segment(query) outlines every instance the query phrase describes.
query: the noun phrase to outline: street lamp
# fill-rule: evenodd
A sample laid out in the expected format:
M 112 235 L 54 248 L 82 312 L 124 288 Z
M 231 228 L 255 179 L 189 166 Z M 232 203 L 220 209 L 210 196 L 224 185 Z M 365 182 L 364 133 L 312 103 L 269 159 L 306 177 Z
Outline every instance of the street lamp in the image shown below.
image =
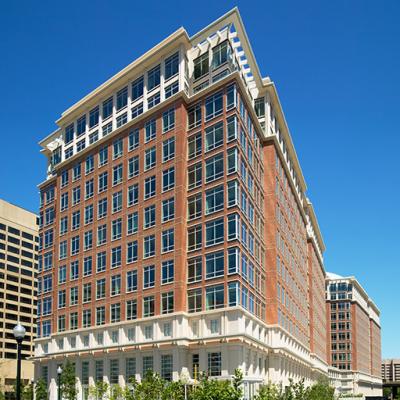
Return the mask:
M 23 339 L 25 335 L 26 331 L 24 327 L 18 323 L 14 328 L 13 331 L 14 338 L 16 339 L 17 343 L 17 370 L 16 385 L 17 383 L 16 392 L 16 400 L 21 400 L 21 347 Z
M 61 366 L 58 366 L 57 370 L 58 382 L 58 400 L 61 400 L 61 378 L 62 370 Z

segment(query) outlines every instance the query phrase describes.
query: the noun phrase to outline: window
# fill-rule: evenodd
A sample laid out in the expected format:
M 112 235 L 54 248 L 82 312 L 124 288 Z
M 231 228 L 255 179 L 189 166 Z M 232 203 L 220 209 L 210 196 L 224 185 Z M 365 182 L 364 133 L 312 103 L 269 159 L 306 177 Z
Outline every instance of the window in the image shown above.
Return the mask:
M 143 278 L 143 288 L 146 289 L 152 287 L 154 287 L 155 283 L 155 266 L 153 265 L 149 266 L 144 267 Z
M 81 189 L 80 187 L 76 187 L 72 189 L 72 205 L 75 205 L 79 203 L 80 202 L 81 194 Z
M 151 197 L 155 196 L 156 186 L 156 178 L 155 176 L 151 176 L 153 177 L 146 178 L 144 184 L 145 188 L 144 197 L 145 200 Z
M 138 184 L 135 184 L 128 187 L 128 194 L 127 205 L 128 207 L 134 205 L 138 203 L 139 195 L 139 188 Z
M 202 193 L 199 193 L 195 195 L 188 198 L 188 218 L 189 220 L 197 218 L 201 216 L 202 214 Z
M 202 257 L 196 257 L 188 260 L 188 281 L 189 283 L 196 282 L 202 279 Z
M 73 261 L 72 261 L 70 265 L 70 278 L 71 280 L 75 280 L 79 278 L 79 261 L 77 260 Z
M 96 268 L 96 272 L 101 272 L 106 270 L 106 252 L 101 252 L 97 254 L 97 261 Z
M 113 167 L 113 186 L 114 186 L 122 182 L 123 178 L 123 166 L 124 165 L 120 164 Z
M 191 165 L 188 169 L 188 188 L 189 190 L 199 186 L 202 184 L 202 163 L 200 162 L 193 165 Z
M 214 220 L 207 223 L 206 224 L 206 229 L 205 227 L 206 233 L 206 246 L 209 246 L 214 245 L 220 243 L 224 241 L 224 222 L 223 218 L 219 218 L 221 219 Z
M 151 119 L 145 123 L 144 129 L 145 133 L 145 143 L 146 143 L 156 138 L 156 121 L 155 119 Z
M 139 172 L 139 156 L 134 156 L 128 160 L 128 179 L 138 176 Z
M 97 245 L 99 246 L 107 242 L 107 225 L 105 224 L 97 227 Z
M 155 212 L 156 208 L 155 205 L 153 205 L 146 207 L 144 210 L 144 228 L 148 228 L 154 226 L 155 224 Z
M 143 317 L 149 317 L 154 316 L 155 305 L 155 301 L 154 296 L 147 296 L 143 298 Z M 152 329 L 151 332 L 147 332 L 148 335 L 144 335 L 146 339 L 152 339 Z
M 164 200 L 162 203 L 162 222 L 166 222 L 170 220 L 174 219 L 175 215 L 175 207 L 174 198 L 169 198 L 171 199 Z
M 137 276 L 137 270 L 132 270 L 134 271 L 128 271 L 126 275 L 126 291 L 129 292 L 136 291 L 138 287 Z
M 160 103 L 160 94 L 159 92 L 154 95 L 148 98 L 148 109 L 150 109 Z
M 86 158 L 85 163 L 85 173 L 86 175 L 90 173 L 94 170 L 94 156 L 92 155 L 90 155 Z
M 173 260 L 170 260 L 162 262 L 162 277 L 161 281 L 163 285 L 164 284 L 170 283 L 174 281 L 174 262 Z
M 121 266 L 122 260 L 121 246 L 117 246 L 119 247 L 112 248 L 111 253 L 111 268 L 115 268 Z
M 191 159 L 196 157 L 202 153 L 202 136 L 201 132 L 198 133 L 194 135 L 193 135 L 188 138 L 188 159 Z
M 76 330 L 78 327 L 78 313 L 76 312 L 72 312 L 70 315 L 70 329 L 72 330 Z M 70 339 L 71 343 L 70 344 L 71 348 L 75 348 L 76 344 L 76 337 L 71 337 Z
M 206 128 L 205 133 L 205 151 L 209 151 L 223 144 L 223 135 L 224 137 L 223 128 L 223 124 L 224 123 L 220 122 L 210 127 Z
M 217 68 L 228 61 L 229 58 L 230 60 L 231 54 L 231 49 L 229 43 L 228 45 L 228 41 L 224 41 L 224 42 L 218 45 L 213 48 L 213 59 L 212 61 L 213 69 Z
M 98 193 L 100 193 L 106 190 L 107 190 L 108 184 L 108 171 L 104 172 L 98 176 Z
M 233 247 L 228 249 L 228 274 L 237 273 L 239 273 L 239 250 L 237 247 Z
M 129 133 L 128 142 L 128 151 L 131 151 L 139 147 L 139 129 L 134 129 Z
M 136 118 L 143 113 L 143 103 L 141 103 L 131 109 L 131 118 L 132 120 Z
M 106 280 L 107 279 L 103 278 L 96 281 L 96 297 L 97 301 L 99 299 L 105 298 L 106 292 Z
M 188 228 L 188 251 L 200 249 L 202 245 L 202 227 L 201 225 L 197 225 L 192 227 Z
M 170 85 L 165 87 L 165 99 L 167 99 L 178 92 L 179 88 L 179 81 L 176 81 Z
M 64 133 L 65 140 L 65 144 L 68 144 L 73 141 L 74 137 L 74 125 L 73 123 L 71 124 L 65 128 L 65 135 Z
M 97 205 L 98 213 L 98 219 L 100 219 L 106 216 L 107 214 L 108 203 L 107 198 L 103 198 L 98 201 L 98 207 Z
M 172 77 L 177 74 L 178 74 L 179 70 L 179 54 L 178 52 L 165 59 L 165 80 L 166 80 Z
M 94 131 L 93 133 L 89 134 L 89 145 L 90 145 L 94 143 L 98 140 L 98 130 Z
M 92 197 L 93 197 L 94 193 L 94 181 L 95 180 L 91 179 L 85 182 L 85 198 L 86 200 Z
M 211 310 L 219 308 L 224 307 L 224 286 L 222 285 L 215 285 L 217 286 L 207 287 L 206 290 L 206 310 Z
M 60 210 L 63 211 L 67 209 L 68 207 L 68 193 L 62 193 L 61 196 L 60 206 Z
M 61 284 L 66 282 L 66 280 L 67 270 L 65 265 L 61 265 L 63 266 L 59 266 L 58 275 L 58 283 Z
M 227 90 L 226 101 L 227 99 L 227 106 L 226 104 L 227 110 L 233 109 L 232 108 L 236 107 L 237 103 L 236 89 L 236 85 L 231 85 Z
M 214 180 L 218 179 L 223 176 L 224 172 L 224 166 L 223 153 L 220 153 L 208 159 L 207 158 L 205 165 L 206 183 L 210 182 Z
M 229 142 L 233 140 L 237 139 L 238 125 L 236 116 L 232 116 L 228 118 L 227 119 L 227 141 Z
M 163 142 L 163 162 L 165 162 L 174 158 L 175 156 L 175 137 L 173 137 L 168 139 Z
M 111 296 L 119 295 L 121 292 L 121 276 L 119 275 L 115 275 L 111 277 Z
M 75 230 L 79 228 L 80 226 L 80 212 L 79 210 L 72 213 L 72 230 Z
M 237 306 L 239 303 L 239 297 L 240 299 L 239 290 L 239 282 L 230 282 L 228 286 L 228 296 L 229 298 L 228 303 L 229 307 Z
M 59 245 L 59 259 L 61 260 L 66 258 L 67 256 L 67 241 L 61 241 Z
M 70 288 L 70 306 L 73 306 L 78 304 L 78 287 L 74 287 Z
M 137 261 L 138 259 L 138 245 L 137 241 L 134 241 L 127 244 L 127 263 L 131 263 Z
M 80 237 L 78 236 L 76 236 L 71 239 L 71 255 L 74 255 L 79 253 L 80 249 Z
M 172 167 L 168 169 L 163 171 L 162 182 L 163 183 L 162 190 L 165 191 L 169 190 L 175 187 L 175 167 Z
M 254 107 L 256 114 L 258 118 L 261 118 L 265 116 L 265 106 L 264 97 L 259 98 L 255 99 L 254 103 Z
M 207 121 L 221 114 L 222 114 L 223 108 L 223 96 L 222 92 L 220 92 L 216 94 L 207 98 L 205 104 L 205 109 L 206 113 L 205 117 L 205 121 Z
M 99 167 L 104 166 L 108 161 L 108 148 L 106 147 L 104 147 L 99 150 L 99 160 L 98 158 Z
M 206 255 L 206 278 L 213 278 L 224 275 L 224 255 L 223 250 L 219 252 L 212 253 Z
M 84 258 L 84 263 L 83 276 L 88 276 L 92 274 L 92 256 L 89 256 Z
M 188 128 L 189 130 L 198 126 L 201 125 L 202 117 L 201 110 L 201 106 L 202 105 L 198 104 L 188 110 Z
M 188 293 L 188 312 L 192 313 L 193 312 L 198 312 L 202 311 L 202 290 L 201 288 L 199 289 L 189 290 Z
M 143 96 L 144 80 L 143 76 L 141 76 L 141 77 L 135 80 L 132 84 L 132 91 L 131 95 L 132 97 L 132 101 L 134 101 L 138 99 Z
M 213 353 L 208 353 L 208 375 L 211 376 L 219 376 L 221 375 L 222 361 L 221 352 L 211 352 Z
M 133 212 L 135 213 L 128 214 L 127 219 L 127 233 L 128 235 L 136 233 L 138 230 L 138 212 Z
M 129 320 L 133 320 L 137 318 L 137 301 L 136 299 L 134 300 L 128 300 L 126 303 L 126 319 Z M 128 338 L 130 341 L 134 341 L 135 339 L 134 331 L 131 327 L 132 331 L 130 338 L 129 336 Z M 130 331 L 128 329 L 128 337 L 129 335 Z
M 227 172 L 228 174 L 232 173 L 237 172 L 238 166 L 238 152 L 237 148 L 232 148 L 228 150 L 227 159 Z
M 209 57 L 208 52 L 198 57 L 193 61 L 194 65 L 194 75 L 193 75 L 195 80 L 200 78 L 209 72 Z
M 118 111 L 125 107 L 126 107 L 128 98 L 128 88 L 126 87 L 117 92 L 116 101 L 117 102 L 116 109 Z
M 113 142 L 113 159 L 116 159 L 122 156 L 123 154 L 123 142 L 122 138 L 118 139 Z
M 60 235 L 67 233 L 68 229 L 68 218 L 67 216 L 60 218 Z
M 145 157 L 144 170 L 146 171 L 152 168 L 156 165 L 156 148 L 155 146 L 151 148 L 146 150 L 145 153 Z
M 163 254 L 165 252 L 172 251 L 174 248 L 174 229 L 172 228 L 162 232 L 162 250 Z
M 238 205 L 239 193 L 239 186 L 238 181 L 234 180 L 228 182 L 228 195 L 227 193 L 228 201 L 228 207 Z
M 163 133 L 167 132 L 171 130 L 175 127 L 175 110 L 176 109 L 172 108 L 167 111 L 163 113 L 162 122 L 163 120 Z
M 120 218 L 113 221 L 112 222 L 112 235 L 111 239 L 114 240 L 120 239 L 122 235 L 122 219 Z
M 205 200 L 205 211 L 206 215 L 223 209 L 224 207 L 224 187 L 225 186 L 221 185 L 206 191 Z
M 78 117 L 77 124 L 77 136 L 80 136 L 85 133 L 86 129 L 86 115 L 84 115 L 79 118 Z
M 103 104 L 102 111 L 102 116 L 103 120 L 104 120 L 111 116 L 113 111 L 113 98 L 111 95 L 111 97 L 104 101 Z
M 112 323 L 121 321 L 120 320 L 120 314 L 121 316 L 120 309 L 120 303 L 114 303 L 116 304 L 111 304 L 111 308 L 110 306 L 111 311 L 111 315 L 110 322 Z
M 122 208 L 122 191 L 118 191 L 120 192 L 113 193 L 112 198 L 112 212 L 114 213 L 120 211 Z
M 91 283 L 87 283 L 83 285 L 83 301 L 84 303 L 92 301 L 91 300 Z
M 94 126 L 98 125 L 99 119 L 99 107 L 97 106 L 89 112 L 89 128 L 93 128 Z
M 69 177 L 68 170 L 64 170 L 63 172 L 62 170 L 61 177 L 61 188 L 62 188 L 68 185 Z
M 152 69 L 148 71 L 147 75 L 148 83 L 147 87 L 148 91 L 150 91 L 154 88 L 160 85 L 160 65 L 158 65 Z
M 161 314 L 166 314 L 174 312 L 174 292 L 168 292 L 166 293 L 162 293 L 161 298 Z
M 101 306 L 96 308 L 96 325 L 101 325 L 105 324 L 105 306 Z M 101 335 L 97 337 L 97 341 L 98 345 L 102 345 L 103 343 L 103 338 L 102 333 L 101 331 Z

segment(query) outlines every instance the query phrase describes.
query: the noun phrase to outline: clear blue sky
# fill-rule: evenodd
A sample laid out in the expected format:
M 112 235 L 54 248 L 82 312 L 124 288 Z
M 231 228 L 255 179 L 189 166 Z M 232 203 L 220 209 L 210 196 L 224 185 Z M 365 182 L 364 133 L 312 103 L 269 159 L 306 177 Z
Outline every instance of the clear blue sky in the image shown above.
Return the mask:
M 327 270 L 346 275 L 355 275 L 382 311 L 383 357 L 400 357 L 399 288 L 400 269 L 399 210 L 400 200 L 398 154 L 400 143 L 399 121 L 400 113 L 400 1 L 345 1 L 245 1 L 237 3 L 222 0 L 194 2 L 178 1 L 153 2 L 119 1 L 30 1 L 2 2 L 0 17 L 0 72 L 1 154 L 0 197 L 34 211 L 38 208 L 37 184 L 44 179 L 45 163 L 36 143 L 56 128 L 54 122 L 64 110 L 179 27 L 184 25 L 190 36 L 238 4 L 262 74 L 270 76 L 276 83 L 309 190 L 308 194 L 314 204 L 327 247 L 325 261 Z

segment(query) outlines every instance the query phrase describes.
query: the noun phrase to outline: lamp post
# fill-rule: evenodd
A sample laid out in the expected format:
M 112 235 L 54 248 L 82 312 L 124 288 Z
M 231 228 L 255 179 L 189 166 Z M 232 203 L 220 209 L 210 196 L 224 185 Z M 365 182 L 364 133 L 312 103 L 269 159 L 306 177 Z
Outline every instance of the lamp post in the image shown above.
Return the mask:
M 16 400 L 21 400 L 21 347 L 23 339 L 25 335 L 26 331 L 24 327 L 18 323 L 14 328 L 13 330 L 13 334 L 17 342 L 17 369 L 16 386 L 17 384 L 16 391 Z
M 58 400 L 61 400 L 61 379 L 62 369 L 60 365 L 57 369 L 58 383 Z
M 34 400 L 34 387 L 35 389 L 34 384 L 34 378 L 31 378 L 31 390 L 32 388 L 31 395 L 31 400 Z

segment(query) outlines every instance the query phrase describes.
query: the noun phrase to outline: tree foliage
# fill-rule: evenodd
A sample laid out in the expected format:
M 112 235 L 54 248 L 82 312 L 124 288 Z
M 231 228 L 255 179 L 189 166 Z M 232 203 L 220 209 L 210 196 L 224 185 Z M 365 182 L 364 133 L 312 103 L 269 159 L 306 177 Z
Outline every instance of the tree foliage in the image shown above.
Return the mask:
M 60 379 L 61 386 L 61 390 L 62 398 L 68 400 L 76 400 L 77 396 L 77 390 L 76 381 L 77 379 L 75 375 L 75 368 L 73 364 L 68 360 L 64 366 L 62 367 L 62 371 Z
M 41 378 L 36 382 L 35 393 L 35 400 L 48 400 L 48 394 L 47 385 L 44 379 L 42 378 Z

